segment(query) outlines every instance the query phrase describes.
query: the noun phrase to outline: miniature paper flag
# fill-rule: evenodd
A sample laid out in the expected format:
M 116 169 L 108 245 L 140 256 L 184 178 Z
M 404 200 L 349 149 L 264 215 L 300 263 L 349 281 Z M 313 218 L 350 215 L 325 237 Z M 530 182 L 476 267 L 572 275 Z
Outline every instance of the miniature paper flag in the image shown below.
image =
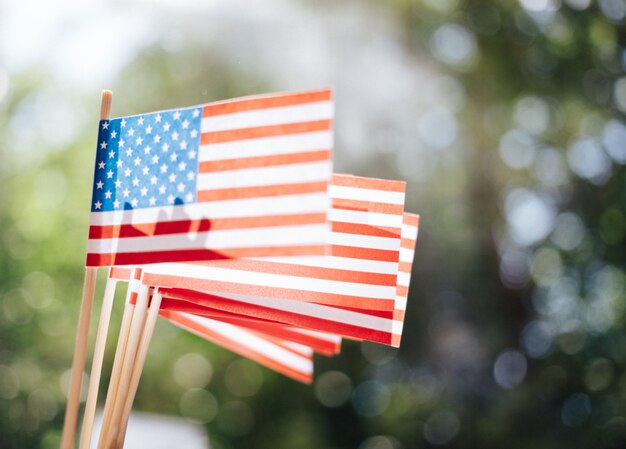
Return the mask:
M 364 309 L 348 309 L 313 303 L 249 295 L 226 294 L 214 295 L 204 292 L 181 289 L 161 289 L 164 298 L 162 306 L 171 310 L 190 311 L 196 314 L 211 314 L 213 310 L 221 310 L 240 315 L 298 326 L 325 332 L 335 333 L 348 338 L 371 341 L 398 347 L 400 343 L 407 297 L 418 229 L 419 216 L 411 214 L 404 214 L 402 233 L 401 263 L 396 287 L 397 294 L 393 311 L 380 311 Z
M 240 295 L 295 301 L 311 302 L 343 307 L 393 311 L 395 300 L 405 193 L 405 182 L 356 177 L 348 175 L 334 175 L 329 191 L 333 203 L 328 217 L 332 227 L 329 238 L 330 252 L 328 256 L 318 257 L 285 257 L 254 259 L 220 260 L 206 262 L 157 264 L 144 267 L 144 283 L 154 286 L 189 289 L 208 292 L 221 296 Z
M 323 254 L 326 242 L 328 199 L 327 187 L 332 171 L 331 155 L 333 143 L 332 124 L 334 104 L 329 90 L 250 97 L 173 110 L 100 121 L 87 249 L 87 266 L 135 265 L 162 262 L 219 259 L 250 256 Z

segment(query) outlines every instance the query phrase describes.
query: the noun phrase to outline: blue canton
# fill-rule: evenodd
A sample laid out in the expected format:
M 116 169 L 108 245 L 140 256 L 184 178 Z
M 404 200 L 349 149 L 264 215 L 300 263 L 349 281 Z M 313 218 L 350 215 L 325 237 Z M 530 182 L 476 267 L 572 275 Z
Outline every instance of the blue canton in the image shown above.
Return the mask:
M 201 108 L 195 107 L 121 118 L 100 122 L 98 139 L 91 212 L 158 207 L 177 204 L 193 203 L 196 199 L 196 182 L 198 170 L 198 154 L 202 113 Z

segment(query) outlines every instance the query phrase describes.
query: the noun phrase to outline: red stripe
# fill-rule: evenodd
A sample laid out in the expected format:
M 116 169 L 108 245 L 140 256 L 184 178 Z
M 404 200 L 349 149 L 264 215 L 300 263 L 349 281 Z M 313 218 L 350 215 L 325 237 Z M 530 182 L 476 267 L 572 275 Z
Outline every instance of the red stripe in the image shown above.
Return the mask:
M 404 213 L 403 218 L 403 223 L 407 225 L 415 227 L 419 227 L 420 217 L 419 215 L 412 214 L 408 213 Z
M 335 174 L 332 179 L 332 184 L 338 186 L 354 187 L 357 188 L 370 189 L 399 192 L 405 192 L 406 188 L 406 182 L 402 181 L 387 180 L 381 179 L 359 177 L 351 175 L 339 174 Z
M 380 310 L 393 310 L 394 305 L 392 300 L 376 298 L 366 298 L 340 294 L 316 292 L 307 290 L 260 286 L 246 284 L 244 277 L 239 283 L 198 279 L 168 275 L 156 275 L 145 273 L 142 281 L 148 285 L 171 288 L 188 289 L 226 294 L 238 294 L 316 303 L 328 305 Z
M 204 106 L 203 111 L 203 117 L 208 117 L 239 112 L 270 108 L 282 107 L 308 103 L 328 101 L 332 100 L 332 92 L 328 89 L 323 90 L 280 95 L 274 95 L 263 97 L 256 97 L 244 98 L 232 101 L 228 100 L 224 102 L 220 102 Z
M 398 272 L 405 273 L 411 273 L 412 271 L 412 263 L 410 262 L 399 262 Z
M 325 182 L 312 182 L 292 184 L 283 184 L 263 186 L 233 188 L 204 190 L 198 191 L 197 198 L 198 202 L 220 201 L 250 198 L 279 196 L 305 194 L 321 192 L 326 192 L 329 184 Z
M 302 163 L 330 160 L 331 156 L 331 150 L 319 150 L 300 153 L 285 154 L 281 154 L 266 156 L 248 157 L 242 158 L 200 162 L 199 167 L 199 173 L 206 173 L 235 170 L 261 167 L 278 166 Z
M 301 245 L 296 246 L 259 247 L 224 249 L 217 251 L 198 249 L 163 251 L 116 253 L 87 253 L 86 266 L 138 265 L 165 262 L 181 262 L 205 260 L 217 260 L 233 258 L 256 257 L 294 256 L 311 255 L 325 255 L 326 245 Z
M 401 238 L 401 247 L 407 249 L 409 249 L 413 251 L 416 245 L 416 240 L 407 238 Z
M 384 203 L 337 198 L 332 198 L 332 206 L 334 209 L 349 210 L 365 211 L 377 213 L 401 215 L 404 209 L 404 205 L 399 205 Z
M 122 280 L 129 280 L 131 275 L 131 269 L 129 268 L 115 267 L 111 267 L 109 271 L 109 278 L 113 279 Z
M 197 220 L 164 221 L 157 223 L 147 223 L 99 226 L 93 225 L 89 227 L 89 240 L 101 239 L 152 236 L 183 233 L 238 229 L 295 225 L 318 224 L 326 222 L 326 215 L 322 213 L 304 213 L 302 214 L 287 214 L 283 215 L 214 219 L 205 218 Z
M 320 131 L 326 131 L 331 129 L 331 120 L 319 120 L 317 121 L 311 121 L 287 124 L 265 126 L 204 133 L 201 134 L 200 143 L 202 145 L 260 138 Z
M 385 227 L 379 227 L 368 225 L 343 222 L 331 222 L 331 226 L 332 232 L 381 237 L 398 238 L 401 232 L 401 228 Z
M 392 343 L 392 336 L 391 331 L 387 332 L 375 330 L 310 316 L 297 314 L 276 309 L 272 309 L 213 296 L 209 303 L 212 307 L 252 316 L 263 318 L 271 317 L 270 319 L 305 328 L 338 334 L 343 336 L 371 341 L 386 344 Z M 192 298 L 182 298 L 191 302 L 195 302 Z M 169 290 L 163 293 L 171 298 Z M 180 295 L 181 290 L 176 290 L 176 296 Z M 192 297 L 194 292 L 188 292 Z
M 365 248 L 337 245 L 332 245 L 331 250 L 331 255 L 339 257 L 355 258 L 360 259 L 395 262 L 398 262 L 399 256 L 399 251 L 376 249 Z
M 221 261 L 214 261 L 207 263 L 197 262 L 193 265 L 208 266 L 223 269 L 292 276 L 297 277 L 317 279 L 373 285 L 384 286 L 396 286 L 397 276 L 393 274 L 376 273 L 334 268 L 319 267 L 261 260 L 230 259 Z
M 188 319 L 173 312 L 168 312 L 164 311 L 159 313 L 173 322 L 203 338 L 209 339 L 231 351 L 244 356 L 278 372 L 301 382 L 308 383 L 312 383 L 312 375 L 310 374 L 295 370 L 281 363 L 275 359 L 266 356 L 256 350 L 244 347 L 222 335 L 209 330 L 193 321 Z

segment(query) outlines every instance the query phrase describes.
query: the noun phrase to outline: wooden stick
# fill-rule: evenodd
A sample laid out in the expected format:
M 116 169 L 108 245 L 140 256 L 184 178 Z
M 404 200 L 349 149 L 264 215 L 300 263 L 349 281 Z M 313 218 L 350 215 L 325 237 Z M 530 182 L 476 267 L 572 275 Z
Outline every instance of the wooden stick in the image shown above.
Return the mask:
M 123 366 L 123 360 L 128 337 L 130 330 L 132 318 L 135 306 L 126 302 L 119 334 L 109 385 L 107 392 L 100 433 L 100 440 L 103 434 L 107 432 L 113 411 L 114 402 L 116 397 Z M 130 296 L 130 288 L 128 288 L 127 296 Z
M 63 449 L 73 449 L 77 424 L 78 412 L 80 401 L 80 394 L 82 382 L 83 372 L 86 360 L 90 321 L 96 284 L 97 268 L 93 267 L 87 267 L 85 271 L 81 306 L 76 336 L 74 352 L 68 396 L 60 448 Z
M 78 412 L 80 400 L 80 393 L 84 368 L 86 360 L 89 332 L 89 327 L 96 283 L 97 267 L 87 267 L 85 273 L 82 299 L 78 325 L 75 343 L 74 356 L 72 364 L 69 390 L 61 441 L 60 449 L 73 449 L 77 425 Z M 103 90 L 101 96 L 101 103 L 100 120 L 108 120 L 110 117 L 112 98 L 112 92 L 108 90 Z
M 123 446 L 130 415 L 147 355 L 149 346 L 152 338 L 159 313 L 162 295 L 156 290 L 151 300 L 147 318 L 142 334 L 134 364 L 128 395 L 126 396 L 118 434 L 116 440 L 116 449 L 121 449 Z
M 112 449 L 116 441 L 117 434 L 126 396 L 129 390 L 133 366 L 146 315 L 148 295 L 148 286 L 142 284 L 139 289 L 139 293 L 133 314 L 130 331 L 128 336 L 118 388 L 114 398 L 113 407 L 110 422 L 106 429 L 103 427 L 100 436 L 98 449 Z
M 91 443 L 98 393 L 109 325 L 117 281 L 108 277 L 100 314 L 100 318 L 96 338 L 90 376 L 90 382 L 85 407 L 79 446 L 80 449 L 89 449 Z

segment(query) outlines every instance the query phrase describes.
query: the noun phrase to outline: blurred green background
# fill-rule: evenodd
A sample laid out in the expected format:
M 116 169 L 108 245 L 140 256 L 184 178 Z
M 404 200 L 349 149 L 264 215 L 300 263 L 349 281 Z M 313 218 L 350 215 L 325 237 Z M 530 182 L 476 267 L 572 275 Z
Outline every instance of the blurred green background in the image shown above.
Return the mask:
M 626 2 L 622 0 L 515 0 L 257 1 L 229 0 L 32 1 L 0 1 L 0 448 L 57 448 L 80 299 L 100 88 L 113 89 L 113 117 L 194 104 L 243 95 L 334 86 L 337 95 L 335 171 L 408 180 L 408 209 L 422 216 L 402 349 L 346 342 L 340 357 L 316 359 L 315 385 L 304 387 L 162 322 L 158 323 L 134 409 L 179 416 L 204 424 L 213 448 L 327 448 L 390 449 L 443 447 L 456 448 L 626 448 L 626 330 L 624 326 L 626 239 Z M 103 381 L 107 382 L 115 344 L 109 341 Z M 122 299 L 118 297 L 112 329 L 118 329 Z

